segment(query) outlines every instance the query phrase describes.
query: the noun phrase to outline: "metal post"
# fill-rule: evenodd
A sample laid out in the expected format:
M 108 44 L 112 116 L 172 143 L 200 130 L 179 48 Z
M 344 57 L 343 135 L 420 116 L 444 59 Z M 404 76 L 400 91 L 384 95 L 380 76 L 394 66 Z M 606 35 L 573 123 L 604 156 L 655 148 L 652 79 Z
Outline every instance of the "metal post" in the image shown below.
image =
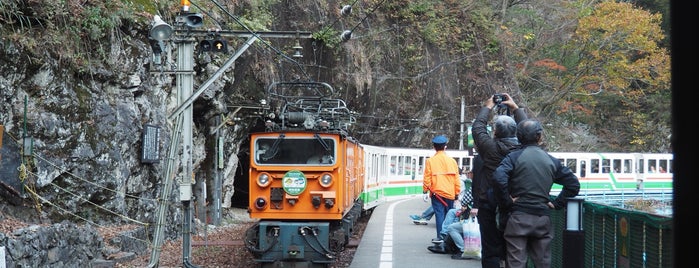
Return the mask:
M 463 143 L 465 132 L 464 133 L 465 121 L 465 99 L 463 95 L 461 98 L 461 111 L 460 130 L 459 134 L 460 132 L 459 138 L 460 136 L 459 143 L 459 150 L 464 150 L 464 141 Z
M 183 111 L 182 140 L 183 151 L 181 157 L 184 176 L 180 182 L 180 201 L 190 201 L 192 196 L 193 173 L 192 162 L 192 125 L 193 119 L 192 106 L 188 104 Z M 188 38 L 178 43 L 178 66 L 180 71 L 177 75 L 178 97 L 178 104 L 184 103 L 193 92 L 193 43 L 194 39 Z
M 580 198 L 568 198 L 566 210 L 566 228 L 563 233 L 562 242 L 562 266 L 568 268 L 584 268 L 584 257 L 585 237 L 583 227 L 583 205 L 584 199 Z
M 223 154 L 224 152 L 223 147 L 224 141 L 218 128 L 215 133 L 215 138 L 216 142 L 215 149 L 216 161 L 215 159 L 214 182 L 214 188 L 212 192 L 213 194 L 212 200 L 213 206 L 211 214 L 212 216 L 212 223 L 218 227 L 221 223 L 221 213 L 222 215 L 221 206 L 222 201 L 221 196 L 222 183 L 223 177 L 222 170 L 224 167 L 223 159 L 224 160 Z M 216 125 L 221 125 L 225 119 L 220 116 L 216 119 Z
M 191 268 L 197 267 L 191 263 L 191 237 L 189 232 L 191 231 L 192 213 L 190 201 L 182 201 L 183 207 L 184 207 L 183 214 L 183 263 L 184 267 Z
M 183 169 L 183 175 L 179 184 L 180 196 L 180 200 L 183 206 L 183 262 L 186 267 L 191 267 L 190 261 L 191 257 L 191 245 L 190 240 L 192 231 L 191 226 L 192 214 L 191 203 L 194 180 L 192 157 L 193 146 L 192 137 L 193 111 L 192 105 L 188 105 L 183 111 L 182 140 L 183 143 L 181 161 Z M 193 62 L 194 38 L 185 38 L 178 43 L 178 59 L 177 59 L 179 71 L 177 75 L 177 81 L 179 98 L 177 103 L 181 104 L 185 103 L 192 94 L 193 90 Z

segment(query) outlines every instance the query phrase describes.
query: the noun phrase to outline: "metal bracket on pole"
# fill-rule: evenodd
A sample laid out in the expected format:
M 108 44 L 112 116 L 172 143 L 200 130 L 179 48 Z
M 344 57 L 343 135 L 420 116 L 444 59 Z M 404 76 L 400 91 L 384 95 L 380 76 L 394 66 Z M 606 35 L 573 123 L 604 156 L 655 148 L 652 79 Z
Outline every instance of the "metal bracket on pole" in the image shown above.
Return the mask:
M 256 36 L 251 36 L 245 43 L 234 55 L 230 57 L 222 67 L 210 78 L 206 82 L 200 86 L 198 90 L 196 91 L 183 102 L 168 118 L 169 119 L 175 118 L 187 108 L 191 106 L 195 99 L 200 95 L 217 79 L 228 69 L 243 52 L 248 49 L 257 38 Z

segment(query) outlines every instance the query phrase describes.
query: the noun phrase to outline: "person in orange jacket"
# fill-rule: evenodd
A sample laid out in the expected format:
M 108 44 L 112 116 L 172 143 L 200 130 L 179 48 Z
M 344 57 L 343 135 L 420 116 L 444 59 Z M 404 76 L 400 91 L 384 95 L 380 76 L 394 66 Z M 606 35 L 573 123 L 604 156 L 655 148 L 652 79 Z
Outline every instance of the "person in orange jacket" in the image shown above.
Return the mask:
M 444 135 L 438 135 L 432 141 L 436 153 L 431 157 L 426 160 L 423 181 L 423 194 L 430 193 L 431 202 L 435 215 L 436 231 L 437 237 L 432 241 L 436 243 L 442 241 L 442 237 L 440 237 L 442 225 L 448 210 L 452 208 L 454 202 L 461 190 L 461 185 L 459 177 L 459 170 L 458 165 L 454 158 L 447 155 L 445 151 L 448 140 Z

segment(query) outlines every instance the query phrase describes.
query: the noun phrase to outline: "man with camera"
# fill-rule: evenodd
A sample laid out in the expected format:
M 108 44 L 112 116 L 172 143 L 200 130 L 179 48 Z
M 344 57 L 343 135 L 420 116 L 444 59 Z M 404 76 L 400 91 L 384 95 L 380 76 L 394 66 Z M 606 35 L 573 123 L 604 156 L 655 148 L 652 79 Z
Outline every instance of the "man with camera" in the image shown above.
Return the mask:
M 482 248 L 482 268 L 501 268 L 501 261 L 505 261 L 505 249 L 503 233 L 504 225 L 499 226 L 506 218 L 507 213 L 498 209 L 493 189 L 494 184 L 493 173 L 505 156 L 511 151 L 520 147 L 516 134 L 517 123 L 527 119 L 527 115 L 512 99 L 508 93 L 499 93 L 488 98 L 479 112 L 472 126 L 472 132 L 476 149 L 483 161 L 482 174 L 474 176 L 473 184 L 474 206 L 471 213 L 476 213 L 480 227 Z M 493 120 L 493 137 L 487 130 L 487 125 L 494 108 L 497 108 Z M 513 114 L 514 118 L 508 115 Z

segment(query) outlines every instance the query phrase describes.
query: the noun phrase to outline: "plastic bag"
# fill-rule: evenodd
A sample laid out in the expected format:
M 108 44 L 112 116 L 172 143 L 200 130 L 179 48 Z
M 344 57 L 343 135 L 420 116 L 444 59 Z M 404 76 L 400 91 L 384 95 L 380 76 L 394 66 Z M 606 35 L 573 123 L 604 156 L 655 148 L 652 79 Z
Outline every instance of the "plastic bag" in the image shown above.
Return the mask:
M 475 217 L 469 217 L 463 221 L 462 227 L 463 227 L 464 246 L 464 250 L 461 256 L 464 258 L 481 259 L 481 236 L 480 231 L 479 224 Z

